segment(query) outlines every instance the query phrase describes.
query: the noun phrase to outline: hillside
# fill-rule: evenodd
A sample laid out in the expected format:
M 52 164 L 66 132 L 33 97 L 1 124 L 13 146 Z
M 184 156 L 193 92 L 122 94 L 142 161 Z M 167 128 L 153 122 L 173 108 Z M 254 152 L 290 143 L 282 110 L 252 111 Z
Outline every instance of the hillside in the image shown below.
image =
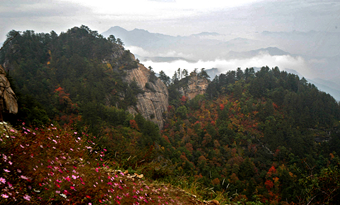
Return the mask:
M 113 107 L 131 111 L 135 114 L 139 112 L 146 118 L 154 122 L 161 128 L 163 124 L 162 113 L 167 109 L 167 92 L 165 86 L 160 80 L 153 76 L 153 73 L 140 64 L 129 51 L 124 49 L 120 40 L 112 36 L 108 39 L 104 38 L 95 31 L 91 31 L 88 27 L 84 26 L 79 28 L 75 27 L 59 35 L 52 31 L 50 34 L 36 34 L 32 31 L 26 31 L 14 38 L 10 43 L 6 45 L 1 53 L 0 62 L 13 79 L 18 91 L 22 96 L 21 101 L 23 107 L 30 106 L 30 100 L 35 101 L 41 105 L 33 105 L 40 114 L 36 116 L 22 109 L 19 114 L 38 125 L 46 123 L 49 119 L 59 121 L 63 124 L 73 120 L 81 114 L 83 123 L 91 124 L 90 131 L 98 133 L 101 122 L 106 124 L 115 122 L 107 122 L 108 113 L 99 113 L 103 109 L 109 109 Z M 17 34 L 12 30 L 9 34 L 9 39 Z M 90 111 L 100 109 L 97 113 Z M 146 83 L 151 89 L 146 88 Z
M 85 26 L 72 28 L 59 35 L 54 32 L 37 34 L 32 31 L 9 31 L 7 42 L 0 52 L 0 63 L 4 68 L 18 98 L 19 111 L 17 115 L 4 113 L 4 119 L 15 127 L 2 124 L 1 139 L 2 160 L 0 166 L 1 203 L 29 202 L 34 203 L 59 203 L 166 204 L 203 204 L 203 200 L 215 199 L 224 204 L 331 204 L 339 200 L 340 180 L 338 148 L 340 144 L 340 105 L 332 96 L 320 91 L 313 85 L 293 74 L 276 68 L 263 67 L 256 71 L 252 68 L 229 71 L 211 79 L 204 68 L 188 73 L 187 69 L 178 69 L 171 78 L 161 71 L 158 78 L 151 68 L 146 68 L 123 46 L 123 42 L 111 35 L 107 39 Z M 204 204 L 219 204 L 216 200 Z M 273 53 L 282 51 L 272 48 Z
M 235 202 L 240 200 L 251 201 L 259 200 L 264 203 L 277 204 L 287 202 L 294 204 L 304 204 L 310 202 L 314 204 L 338 201 L 339 188 L 338 183 L 339 172 L 338 168 L 339 163 L 337 155 L 339 144 L 339 129 L 340 107 L 333 97 L 320 91 L 313 85 L 293 74 L 274 68 L 262 67 L 258 72 L 251 69 L 232 71 L 217 77 L 209 84 L 204 95 L 198 95 L 190 101 L 185 96 L 178 101 L 172 101 L 171 106 L 168 110 L 169 117 L 162 132 L 162 137 L 171 144 L 165 148 L 165 156 L 169 157 L 176 166 L 176 174 L 187 176 L 189 181 L 201 183 L 219 193 L 224 193 Z M 176 86 L 188 80 L 185 78 L 169 86 L 169 93 Z M 316 175 L 308 177 L 312 172 Z M 334 175 L 329 175 L 331 171 Z

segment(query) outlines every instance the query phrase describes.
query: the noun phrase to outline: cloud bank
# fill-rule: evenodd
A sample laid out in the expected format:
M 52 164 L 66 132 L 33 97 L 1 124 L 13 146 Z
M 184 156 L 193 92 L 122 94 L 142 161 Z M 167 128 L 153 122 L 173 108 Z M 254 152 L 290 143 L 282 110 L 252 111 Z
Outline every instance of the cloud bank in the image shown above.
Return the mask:
M 222 59 L 218 59 L 211 61 L 204 61 L 200 60 L 196 62 L 189 62 L 182 60 L 178 60 L 170 62 L 154 62 L 150 60 L 145 61 L 141 61 L 146 67 L 151 66 L 155 72 L 160 72 L 162 69 L 169 77 L 173 76 L 174 72 L 179 68 L 188 70 L 190 72 L 197 68 L 200 70 L 202 68 L 208 69 L 213 68 L 218 68 L 221 73 L 225 73 L 230 70 L 235 70 L 239 67 L 243 70 L 247 68 L 267 66 L 271 68 L 276 66 L 280 68 L 280 70 L 294 70 L 302 75 L 307 78 L 311 78 L 315 77 L 311 71 L 309 67 L 308 62 L 303 58 L 299 56 L 295 57 L 288 55 L 274 56 L 264 53 L 259 55 L 251 58 L 245 59 L 234 59 L 228 60 Z

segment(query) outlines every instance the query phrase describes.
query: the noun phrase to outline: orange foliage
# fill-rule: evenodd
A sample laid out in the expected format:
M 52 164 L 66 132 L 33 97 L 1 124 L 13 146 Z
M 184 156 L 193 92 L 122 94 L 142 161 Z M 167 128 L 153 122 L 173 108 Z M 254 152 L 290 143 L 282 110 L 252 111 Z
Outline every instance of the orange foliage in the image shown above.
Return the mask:
M 185 103 L 186 102 L 188 98 L 186 96 L 182 96 L 180 100 L 181 100 L 182 103 Z
M 278 107 L 273 101 L 273 107 L 276 109 L 278 109 Z
M 183 152 L 181 156 L 180 157 L 181 160 L 185 161 L 189 161 L 186 156 L 184 152 Z
M 216 185 L 220 184 L 220 180 L 218 178 L 214 178 L 216 179 L 212 180 L 212 184 L 215 185 Z
M 232 183 L 237 183 L 235 182 L 239 181 L 239 179 L 235 173 L 232 173 L 229 180 L 231 184 Z
M 272 166 L 269 170 L 267 174 L 267 175 L 271 176 L 271 175 L 276 173 L 276 170 L 274 166 Z
M 199 157 L 198 160 L 199 164 L 201 162 L 206 162 L 207 160 L 203 155 Z
M 267 189 L 269 190 L 273 188 L 274 184 L 271 180 L 266 180 L 265 184 Z
M 193 145 L 192 144 L 188 142 L 188 144 L 187 142 L 185 146 L 187 150 L 191 153 L 193 152 Z
M 165 135 L 162 136 L 169 144 L 170 142 L 167 136 Z
M 130 127 L 134 129 L 139 130 L 138 124 L 137 124 L 135 120 L 133 120 L 133 119 L 129 121 Z

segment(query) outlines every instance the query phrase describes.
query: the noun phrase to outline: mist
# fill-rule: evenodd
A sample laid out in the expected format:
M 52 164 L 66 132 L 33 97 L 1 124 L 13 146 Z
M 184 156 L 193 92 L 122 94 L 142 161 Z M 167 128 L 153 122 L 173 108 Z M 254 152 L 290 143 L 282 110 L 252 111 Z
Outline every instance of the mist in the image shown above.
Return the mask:
M 178 68 L 185 69 L 192 73 L 196 67 L 199 71 L 202 68 L 209 69 L 213 68 L 217 68 L 221 73 L 225 73 L 230 70 L 235 70 L 238 68 L 244 69 L 252 67 L 258 67 L 267 66 L 271 68 L 278 66 L 281 70 L 286 70 L 290 71 L 293 70 L 302 75 L 308 78 L 313 78 L 315 77 L 308 66 L 308 62 L 303 58 L 299 56 L 295 57 L 289 55 L 273 56 L 266 53 L 263 53 L 254 57 L 245 59 L 232 59 L 228 60 L 222 59 L 218 59 L 209 61 L 205 61 L 201 60 L 194 62 L 190 62 L 183 60 L 177 60 L 170 62 L 155 62 L 151 60 L 142 61 L 140 62 L 147 67 L 151 66 L 156 73 L 159 73 L 162 69 L 170 78 Z

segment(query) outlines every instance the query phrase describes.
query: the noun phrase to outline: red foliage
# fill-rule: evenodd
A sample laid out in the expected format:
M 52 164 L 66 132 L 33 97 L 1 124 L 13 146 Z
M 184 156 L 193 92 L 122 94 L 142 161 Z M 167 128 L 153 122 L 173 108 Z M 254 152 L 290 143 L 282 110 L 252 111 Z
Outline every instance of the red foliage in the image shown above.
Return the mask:
M 274 166 L 273 166 L 269 169 L 268 173 L 274 173 L 272 174 L 276 173 L 276 170 Z
M 222 104 L 220 104 L 220 110 L 223 110 L 224 109 L 224 105 Z
M 135 120 L 130 120 L 129 123 L 131 128 L 133 128 L 137 130 L 139 130 L 138 124 L 137 124 Z
M 274 166 L 272 166 L 267 173 L 267 176 L 269 177 L 273 176 L 271 175 L 276 173 L 276 170 Z
M 187 97 L 186 96 L 182 96 L 180 100 L 184 103 L 187 101 Z
M 165 135 L 162 136 L 169 144 L 170 142 L 167 136 Z
M 167 108 L 168 112 L 170 112 L 173 108 L 170 104 Z
M 265 184 L 267 189 L 270 190 L 272 187 L 273 189 L 274 183 L 270 180 L 266 180 Z
M 185 146 L 187 150 L 191 153 L 193 152 L 193 145 L 192 144 L 188 142 L 188 144 L 187 142 Z
M 278 107 L 273 101 L 273 107 L 276 109 L 278 109 Z
M 57 89 L 56 88 L 54 92 L 63 92 L 63 88 L 59 87 Z

